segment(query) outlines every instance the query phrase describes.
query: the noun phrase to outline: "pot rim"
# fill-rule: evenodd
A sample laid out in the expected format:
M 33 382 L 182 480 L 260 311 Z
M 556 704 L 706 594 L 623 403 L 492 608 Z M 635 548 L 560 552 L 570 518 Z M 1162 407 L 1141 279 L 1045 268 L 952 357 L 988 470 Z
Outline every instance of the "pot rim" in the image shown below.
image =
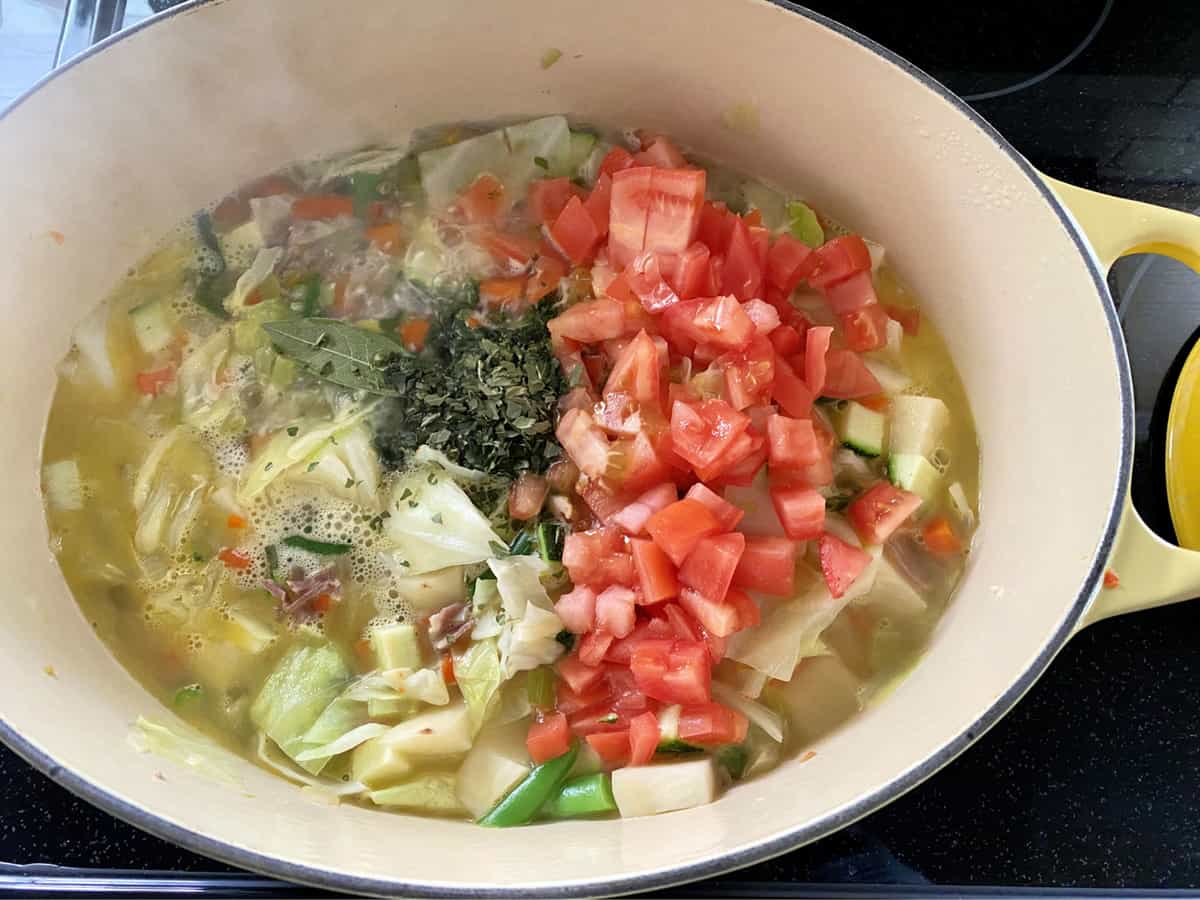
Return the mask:
M 1116 311 L 1097 257 L 1078 224 L 1029 162 L 960 97 L 913 63 L 848 26 L 789 0 L 761 0 L 805 18 L 840 35 L 902 70 L 944 99 L 995 144 L 1029 180 L 1069 234 L 1089 272 L 1106 319 L 1117 366 L 1122 408 L 1120 461 L 1103 533 L 1081 588 L 1055 633 L 1016 681 L 965 729 L 947 741 L 923 762 L 841 810 L 798 826 L 749 848 L 714 856 L 704 861 L 670 866 L 637 875 L 537 885 L 538 895 L 553 898 L 583 898 L 661 889 L 721 874 L 761 862 L 820 839 L 868 815 L 920 784 L 956 757 L 999 721 L 1037 680 L 1073 633 L 1099 586 L 1116 538 L 1132 466 L 1133 424 L 1132 382 L 1128 358 Z M 0 718 L 0 741 L 33 767 L 73 793 L 115 817 L 195 853 L 285 880 L 351 893 L 500 900 L 527 896 L 529 888 L 521 885 L 475 887 L 357 876 L 325 868 L 296 864 L 197 833 L 105 791 L 79 773 L 61 765 Z M 0 113 L 0 122 L 61 74 L 133 34 L 175 16 L 227 0 L 189 0 L 107 37 L 45 75 Z

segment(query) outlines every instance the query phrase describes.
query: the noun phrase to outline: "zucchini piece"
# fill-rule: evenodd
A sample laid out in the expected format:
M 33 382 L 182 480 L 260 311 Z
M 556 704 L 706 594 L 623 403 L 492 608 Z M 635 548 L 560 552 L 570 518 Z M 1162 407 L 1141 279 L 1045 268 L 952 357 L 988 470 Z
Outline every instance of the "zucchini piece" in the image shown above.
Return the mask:
M 401 623 L 387 626 L 373 630 L 370 636 L 370 643 L 382 669 L 404 668 L 416 669 L 421 667 L 421 658 L 414 627 L 409 624 Z
M 919 495 L 926 501 L 931 500 L 939 485 L 941 474 L 924 456 L 908 453 L 894 453 L 889 456 L 887 469 L 889 479 L 895 486 Z
M 894 454 L 912 454 L 928 457 L 936 447 L 949 421 L 949 411 L 944 402 L 937 398 L 905 395 L 893 399 L 891 409 L 890 434 L 890 452 Z
M 174 318 L 168 305 L 161 299 L 144 303 L 130 309 L 129 313 L 134 334 L 138 344 L 144 352 L 151 354 L 159 352 L 169 346 L 175 336 Z
M 885 423 L 885 416 L 854 401 L 848 401 L 844 407 L 840 408 L 835 418 L 835 426 L 842 444 L 860 455 L 871 457 L 877 457 L 882 453 Z

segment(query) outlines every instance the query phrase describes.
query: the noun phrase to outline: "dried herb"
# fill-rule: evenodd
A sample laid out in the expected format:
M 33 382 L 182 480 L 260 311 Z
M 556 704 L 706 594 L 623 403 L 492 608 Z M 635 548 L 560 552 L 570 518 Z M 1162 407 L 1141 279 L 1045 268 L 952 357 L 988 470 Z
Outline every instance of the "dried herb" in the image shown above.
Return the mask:
M 399 343 L 386 335 L 337 320 L 318 317 L 311 317 L 264 324 L 277 352 L 292 359 L 304 370 L 322 379 L 346 387 L 386 396 L 394 396 L 397 391 L 385 381 L 385 372 L 391 359 L 404 350 Z
M 236 279 L 228 269 L 212 224 L 210 214 L 202 212 L 196 216 L 195 222 L 201 250 L 199 272 L 199 281 L 193 296 L 194 303 L 219 318 L 228 320 L 229 314 L 222 303 L 236 283 Z

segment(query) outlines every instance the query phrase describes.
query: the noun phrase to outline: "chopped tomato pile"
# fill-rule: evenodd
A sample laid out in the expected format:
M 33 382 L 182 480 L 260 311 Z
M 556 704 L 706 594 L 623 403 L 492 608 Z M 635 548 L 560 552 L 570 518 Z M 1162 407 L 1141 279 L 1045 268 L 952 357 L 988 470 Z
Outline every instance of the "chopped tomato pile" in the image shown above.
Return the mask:
M 826 531 L 824 488 L 833 482 L 834 433 L 812 412 L 815 398 L 872 398 L 883 390 L 859 354 L 883 347 L 889 315 L 873 292 L 869 248 L 857 235 L 835 237 L 814 250 L 787 233 L 772 237 L 755 212 L 743 217 L 705 198 L 706 176 L 664 138 L 655 137 L 635 155 L 617 147 L 608 154 L 590 193 L 563 178 L 534 182 L 528 201 L 546 236 L 536 252 L 563 267 L 589 267 L 595 298 L 576 302 L 548 323 L 556 355 L 574 387 L 564 399 L 556 437 L 580 473 L 575 489 L 593 513 L 594 527 L 567 536 L 563 560 L 575 588 L 557 600 L 556 611 L 578 644 L 558 665 L 557 707 L 537 720 L 529 736 L 541 755 L 563 750 L 573 734 L 583 737 L 610 766 L 645 763 L 659 743 L 657 710 L 668 704 L 681 706 L 678 740 L 702 746 L 741 741 L 748 727 L 745 716 L 712 700 L 712 668 L 724 657 L 729 637 L 759 623 L 759 606 L 745 591 L 789 598 L 802 542 L 815 541 L 822 572 L 833 597 L 841 597 L 872 560 L 866 550 Z M 881 480 L 849 504 L 848 515 L 863 543 L 881 543 L 922 504 L 920 498 Z M 736 530 L 744 512 L 721 495 L 726 485 L 747 486 L 766 467 L 770 497 L 785 537 L 747 536 Z M 840 327 L 814 326 L 788 299 L 802 280 L 823 294 Z

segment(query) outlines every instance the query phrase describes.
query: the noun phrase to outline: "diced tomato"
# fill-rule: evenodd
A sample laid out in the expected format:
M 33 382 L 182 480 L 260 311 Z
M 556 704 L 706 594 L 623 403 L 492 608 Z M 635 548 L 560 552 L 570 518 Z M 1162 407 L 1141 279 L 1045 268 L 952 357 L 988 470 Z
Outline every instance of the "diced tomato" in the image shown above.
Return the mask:
M 535 180 L 529 183 L 527 202 L 530 216 L 535 223 L 549 225 L 555 222 L 571 198 L 579 195 L 583 192 L 567 178 L 559 178 Z
M 591 630 L 595 622 L 596 594 L 591 588 L 577 583 L 573 590 L 560 596 L 555 603 L 555 611 L 566 629 L 575 634 L 583 634 Z M 592 570 L 590 562 L 587 567 L 589 577 Z M 573 580 L 576 571 L 570 569 Z
M 584 208 L 592 218 L 602 240 L 607 235 L 609 228 L 609 220 L 612 188 L 610 175 L 602 174 L 598 178 L 595 185 L 584 203 Z
M 625 310 L 622 304 L 612 299 L 601 298 L 593 300 L 581 302 L 569 307 L 546 324 L 552 336 L 564 337 L 585 343 L 595 343 L 622 336 L 625 332 Z
M 612 525 L 612 518 L 628 503 L 628 498 L 615 491 L 614 487 L 602 478 L 591 478 L 582 474 L 574 487 L 576 491 L 597 519 L 607 525 Z
M 419 352 L 423 349 L 431 326 L 429 319 L 417 315 L 404 320 L 399 329 L 399 334 L 401 341 L 405 348 L 414 353 Z
M 648 490 L 642 494 L 634 501 L 622 509 L 613 519 L 613 523 L 622 529 L 627 535 L 638 535 L 644 533 L 646 521 L 656 512 L 678 500 L 676 486 L 672 483 L 664 483 Z
M 646 252 L 637 255 L 622 274 L 621 278 L 646 311 L 652 313 L 661 312 L 678 303 L 679 299 L 672 286 L 664 277 L 661 264 L 663 255 L 651 252 Z
M 653 515 L 646 523 L 646 530 L 654 541 L 666 554 L 676 566 L 682 565 L 687 556 L 702 539 L 718 533 L 721 529 L 719 521 L 705 505 L 696 500 L 685 498 L 674 503 Z
M 802 483 L 811 487 L 818 487 L 831 484 L 834 478 L 833 465 L 833 453 L 837 443 L 836 435 L 830 430 L 814 420 L 814 429 L 821 452 L 820 458 L 812 464 L 797 471 Z
M 695 619 L 690 615 L 676 602 L 663 604 L 661 608 L 662 614 L 671 627 L 676 638 L 688 641 L 699 642 L 703 640 L 703 630 Z
M 564 682 L 557 685 L 556 696 L 556 708 L 569 717 L 573 717 L 580 713 L 611 700 L 611 691 L 607 682 L 603 679 L 598 679 L 586 688 L 577 692 L 571 689 L 570 685 Z
M 698 470 L 710 467 L 724 454 L 728 452 L 737 439 L 749 427 L 749 418 L 723 401 L 713 399 L 691 405 L 676 401 L 671 413 L 671 434 L 674 452 Z
M 702 483 L 697 483 L 688 490 L 686 497 L 703 503 L 716 518 L 722 531 L 732 531 L 745 515 L 745 511 L 725 499 Z
M 597 588 L 615 585 L 631 588 L 637 586 L 637 576 L 630 553 L 622 551 L 605 555 L 595 562 L 590 583 Z M 597 606 L 597 616 L 599 616 L 599 607 Z
M 756 602 L 744 592 L 731 586 L 727 595 L 726 603 L 734 608 L 737 613 L 737 631 L 755 627 L 761 622 L 761 613 Z
M 220 550 L 218 554 L 218 559 L 228 568 L 236 570 L 246 570 L 251 566 L 252 562 L 251 558 L 241 551 L 227 547 Z
M 761 295 L 763 273 L 757 249 L 743 220 L 734 216 L 733 226 L 725 259 L 722 280 L 722 292 L 733 296 L 741 300 L 747 300 Z
M 480 230 L 475 236 L 476 242 L 485 249 L 495 262 L 508 274 L 518 274 L 526 270 L 537 251 L 537 242 L 525 235 L 510 233 L 501 233 L 489 228 Z
M 926 547 L 933 555 L 946 557 L 960 554 L 963 549 L 962 541 L 958 536 L 948 519 L 944 516 L 938 516 L 928 522 L 922 530 L 922 536 Z
M 745 349 L 724 354 L 717 361 L 723 372 L 726 395 L 731 406 L 739 410 L 765 403 L 770 396 L 775 374 L 776 355 L 768 339 L 758 334 Z
M 681 585 L 692 589 L 708 600 L 717 603 L 723 602 L 745 547 L 745 536 L 737 531 L 708 537 L 699 541 L 680 567 L 678 578 Z M 730 633 L 709 628 L 722 635 Z M 710 627 L 701 617 L 697 616 L 705 626 Z
M 613 638 L 625 638 L 633 631 L 635 621 L 635 605 L 636 595 L 634 591 L 621 585 L 612 585 L 599 594 L 596 599 L 596 628 L 611 634 Z
M 702 629 L 703 633 L 703 640 L 708 653 L 711 664 L 716 665 L 720 663 L 724 658 L 727 650 L 728 641 L 727 637 L 719 636 L 709 631 Z
M 481 301 L 490 309 L 503 309 L 514 313 L 525 303 L 526 283 L 527 279 L 523 276 L 484 279 L 479 284 L 479 293 Z
M 812 419 L 797 419 L 775 414 L 767 419 L 768 455 L 769 464 L 773 469 L 801 469 L 818 461 L 821 455 Z
M 671 477 L 670 468 L 660 456 L 653 442 L 645 431 L 641 431 L 632 438 L 621 438 L 614 442 L 611 449 L 609 476 L 613 483 L 619 485 L 623 493 L 627 495 L 644 490 Z
M 679 604 L 699 622 L 707 632 L 720 637 L 726 637 L 739 629 L 737 608 L 724 602 L 724 598 L 717 600 L 710 599 L 690 587 L 683 587 L 680 592 Z
M 734 217 L 721 202 L 705 202 L 701 210 L 700 221 L 697 238 L 707 246 L 713 256 L 724 255 L 727 248 L 734 225 Z
M 646 165 L 669 169 L 681 168 L 687 165 L 685 157 L 671 141 L 664 137 L 658 137 L 652 141 L 640 152 L 634 155 L 634 162 L 638 165 Z
M 822 396 L 826 378 L 826 361 L 833 329 L 828 326 L 817 326 L 808 329 L 806 336 L 805 363 L 805 379 L 810 390 L 814 397 Z
M 604 387 L 605 396 L 616 391 L 629 394 L 640 405 L 657 406 L 660 398 L 660 363 L 656 344 L 643 329 L 618 355 Z
M 641 539 L 634 539 L 630 542 L 633 562 L 638 575 L 641 591 L 641 601 L 647 604 L 659 603 L 677 596 L 679 592 L 679 585 L 675 566 L 668 555 L 653 540 Z
M 919 333 L 921 316 L 920 310 L 914 307 L 906 307 L 885 303 L 884 308 L 890 318 L 895 320 L 901 324 L 905 334 L 914 336 Z
M 707 647 L 703 643 L 664 639 L 646 639 L 634 646 L 630 661 L 630 668 L 640 690 L 647 696 L 665 703 L 695 704 L 707 702 L 711 696 L 711 663 Z
M 869 271 L 871 267 L 870 253 L 863 239 L 856 235 L 846 235 L 829 240 L 815 251 L 817 261 L 815 270 L 808 275 L 808 281 L 814 288 L 823 289 L 827 286 L 843 280 L 859 272 Z
M 729 456 L 737 460 L 720 472 L 721 483 L 725 485 L 749 486 L 767 459 L 768 452 L 766 438 L 759 434 L 747 432 L 741 437 L 746 439 L 747 444 L 744 454 L 737 458 L 742 452 L 740 447 L 731 448 Z
M 771 284 L 786 295 L 791 293 L 802 279 L 808 276 L 817 263 L 819 259 L 807 245 L 787 233 L 779 236 L 769 250 L 767 260 L 767 276 Z
M 849 504 L 846 511 L 847 518 L 864 542 L 874 544 L 883 544 L 899 526 L 921 507 L 923 500 L 919 495 L 903 490 L 886 481 L 877 483 Z
M 613 635 L 601 630 L 596 629 L 589 632 L 580 639 L 578 647 L 579 660 L 587 665 L 598 666 L 604 659 L 605 655 L 614 639 Z
M 651 710 L 638 715 L 631 720 L 629 732 L 630 756 L 630 764 L 635 766 L 648 764 L 654 757 L 661 736 L 657 717 Z
M 291 205 L 291 215 L 294 219 L 303 220 L 322 220 L 353 215 L 353 202 L 351 197 L 337 194 L 325 194 L 321 195 L 309 195 L 296 198 Z
M 374 246 L 382 252 L 394 256 L 403 256 L 405 249 L 401 224 L 393 221 L 386 223 L 365 228 L 364 235 Z
M 585 739 L 592 748 L 609 768 L 618 768 L 627 764 L 630 760 L 631 751 L 629 730 L 625 729 L 620 731 L 602 732 L 597 732 L 585 735 Z
M 808 385 L 783 358 L 777 357 L 775 363 L 774 379 L 772 383 L 771 396 L 783 411 L 794 418 L 806 418 L 810 416 L 814 396 Z
M 630 286 L 627 277 L 622 273 L 611 280 L 603 291 L 597 291 L 598 294 L 606 296 L 623 303 L 640 302 L 640 299 Z
M 646 199 L 647 217 L 642 250 L 681 254 L 695 240 L 699 225 L 701 207 L 704 201 L 706 174 L 704 169 L 653 168 L 650 191 Z
M 574 693 L 583 694 L 596 685 L 605 674 L 605 669 L 601 666 L 590 666 L 583 663 L 575 654 L 560 657 L 555 666 L 559 676 Z
M 139 393 L 149 396 L 156 396 L 175 380 L 175 368 L 169 365 L 160 369 L 136 373 L 135 380 L 136 387 Z
M 636 681 L 631 671 L 626 667 L 610 664 L 606 666 L 605 678 L 609 685 L 613 709 L 623 715 L 634 715 L 651 707 L 652 702 L 637 686 Z
M 646 640 L 667 638 L 671 639 L 676 636 L 674 631 L 668 623 L 658 618 L 651 619 L 640 619 L 635 625 L 634 632 L 625 639 L 613 642 L 605 656 L 605 661 L 619 666 L 628 667 L 631 661 L 633 649 Z
M 825 363 L 826 371 L 821 395 L 839 399 L 853 399 L 877 394 L 882 391 L 881 385 L 865 364 L 859 355 L 850 350 L 838 348 L 828 350 Z
M 726 295 L 701 302 L 690 322 L 684 325 L 687 335 L 697 342 L 710 344 L 722 350 L 736 350 L 745 347 L 755 336 L 755 324 L 735 297 Z
M 571 737 L 566 716 L 561 711 L 535 713 L 526 740 L 527 750 L 533 762 L 539 764 L 560 756 L 569 750 Z
M 603 527 L 584 531 L 572 531 L 565 538 L 562 562 L 569 572 L 574 583 L 578 584 L 590 582 L 600 559 L 611 554 L 622 552 L 624 548 L 624 538 L 616 528 Z
M 773 596 L 792 597 L 794 592 L 797 549 L 793 540 L 787 538 L 766 536 L 747 536 L 745 548 L 732 580 L 732 586 L 756 591 Z M 823 529 L 824 519 L 822 514 L 821 525 Z
M 854 274 L 847 278 L 824 287 L 824 294 L 831 311 L 837 316 L 877 304 L 877 299 L 870 272 L 868 271 Z
M 601 477 L 606 473 L 609 463 L 609 441 L 588 412 L 578 409 L 571 409 L 561 418 L 556 430 L 556 437 L 570 458 L 584 474 L 594 477 Z
M 602 235 L 592 217 L 584 207 L 578 196 L 572 196 L 550 228 L 550 236 L 573 263 L 580 265 L 589 262 Z
M 719 704 L 710 702 L 705 704 L 685 705 L 680 714 L 678 735 L 680 740 L 690 743 L 713 746 L 740 742 L 745 740 L 749 723 L 743 714 Z
M 690 299 L 704 295 L 708 286 L 710 254 L 709 248 L 703 243 L 698 241 L 691 244 L 679 257 L 674 274 L 670 280 L 675 292 L 680 299 Z
M 611 265 L 617 270 L 624 269 L 644 248 L 648 215 L 648 201 L 651 191 L 653 168 L 648 166 L 634 166 L 612 173 L 612 187 L 610 206 L 608 252 Z
M 1111 569 L 1106 569 L 1103 578 L 1103 585 L 1105 589 L 1114 589 L 1119 587 L 1121 583 L 1119 575 Z
M 808 540 L 818 538 L 824 530 L 826 509 L 824 497 L 815 489 L 798 485 L 790 486 L 771 486 L 770 491 L 772 502 L 780 522 L 789 538 L 793 540 Z
M 743 304 L 743 309 L 753 322 L 757 334 L 767 336 L 780 326 L 781 318 L 777 310 L 765 301 L 758 299 L 750 299 Z
M 475 224 L 483 224 L 493 222 L 501 210 L 504 199 L 504 186 L 497 178 L 486 172 L 477 176 L 458 198 L 456 206 L 468 223 Z
M 758 223 L 752 223 L 749 218 L 743 216 L 743 221 L 746 223 L 751 245 L 755 251 L 761 275 L 764 288 L 767 282 L 765 277 L 770 241 L 770 230 Z
M 887 343 L 886 328 L 889 317 L 880 304 L 872 304 L 850 312 L 842 314 L 839 318 L 848 348 L 853 351 L 864 352 L 879 349 Z
M 536 261 L 533 271 L 526 284 L 526 300 L 534 304 L 556 290 L 567 273 L 567 265 L 555 256 L 541 255 Z
M 840 598 L 871 562 L 871 558 L 865 551 L 848 543 L 833 535 L 826 533 L 820 537 L 818 554 L 823 575 L 833 598 Z
M 509 514 L 511 518 L 519 520 L 526 520 L 535 516 L 540 512 L 548 491 L 548 485 L 544 477 L 526 471 L 520 475 L 510 488 L 508 503 Z
M 633 156 L 623 147 L 615 146 L 609 151 L 601 162 L 598 171 L 600 175 L 607 175 L 611 177 L 620 171 L 634 165 Z

